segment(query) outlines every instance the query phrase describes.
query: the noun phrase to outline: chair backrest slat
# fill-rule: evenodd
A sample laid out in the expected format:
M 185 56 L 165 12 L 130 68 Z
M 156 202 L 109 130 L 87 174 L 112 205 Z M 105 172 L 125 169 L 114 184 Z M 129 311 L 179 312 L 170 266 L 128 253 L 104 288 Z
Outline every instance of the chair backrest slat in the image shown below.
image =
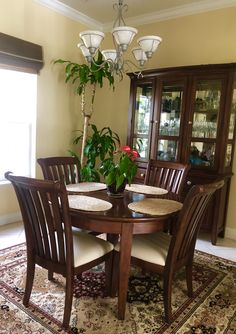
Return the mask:
M 42 169 L 43 175 L 45 179 L 50 180 L 56 181 L 58 180 L 62 181 L 66 184 L 74 184 L 79 182 L 80 180 L 80 165 L 78 159 L 75 157 L 48 157 L 46 158 L 41 158 L 37 159 L 37 161 L 41 167 Z
M 27 225 L 29 226 L 28 229 L 30 229 L 32 233 L 30 233 L 32 237 L 30 239 L 34 244 L 36 249 L 36 253 L 41 255 L 42 257 L 44 253 L 44 248 L 42 243 L 41 240 L 41 230 L 39 222 L 39 218 L 40 214 L 36 208 L 36 202 L 32 193 L 29 189 L 21 188 L 20 187 L 18 188 L 19 194 L 18 198 L 22 199 L 21 203 L 22 209 L 25 213 L 25 219 L 23 216 L 23 220 L 25 220 Z M 24 205 L 22 204 L 25 203 Z
M 179 215 L 175 232 L 172 238 L 170 246 L 170 250 L 168 254 L 167 262 L 177 265 L 182 259 L 192 256 L 194 250 L 198 232 L 200 228 L 207 206 L 213 195 L 216 190 L 220 189 L 224 185 L 224 181 L 220 181 L 210 184 L 193 186 L 189 192 L 183 204 L 183 207 Z
M 156 160 L 151 159 L 148 163 L 147 170 L 144 182 L 147 185 L 160 187 L 168 190 L 169 191 L 180 195 L 182 191 L 184 186 L 184 182 L 190 167 L 190 165 Z
M 39 252 L 40 256 L 44 256 L 48 259 L 50 259 L 50 248 L 48 238 L 48 233 L 47 228 L 44 222 L 45 218 L 44 216 L 44 212 L 45 208 L 43 211 L 41 200 L 42 202 L 43 200 L 40 196 L 37 191 L 32 191 L 28 190 L 34 204 L 33 204 L 31 208 L 29 208 L 28 212 L 34 212 L 34 218 L 29 219 L 29 221 L 33 222 L 32 227 L 33 231 L 34 229 L 36 241 L 35 242 Z M 34 208 L 35 205 L 36 211 Z M 24 205 L 27 205 L 27 201 L 26 204 Z
M 26 235 L 27 249 L 42 260 L 46 260 L 51 261 L 56 264 L 64 265 L 68 263 L 73 266 L 72 230 L 69 213 L 68 199 L 64 183 L 57 181 L 57 182 L 46 180 L 39 180 L 16 176 L 6 173 L 5 175 L 7 179 L 11 181 L 15 189 L 22 213 Z
M 63 228 L 64 230 L 64 225 L 63 218 L 60 214 L 60 210 L 58 201 L 53 201 L 53 208 L 55 207 L 54 212 L 53 210 L 54 214 L 55 222 L 57 223 L 56 230 L 56 235 L 58 240 L 58 244 L 59 260 L 60 263 L 64 263 L 65 261 L 65 255 L 66 251 L 65 246 L 64 233 Z M 59 222 L 61 223 L 58 223 Z

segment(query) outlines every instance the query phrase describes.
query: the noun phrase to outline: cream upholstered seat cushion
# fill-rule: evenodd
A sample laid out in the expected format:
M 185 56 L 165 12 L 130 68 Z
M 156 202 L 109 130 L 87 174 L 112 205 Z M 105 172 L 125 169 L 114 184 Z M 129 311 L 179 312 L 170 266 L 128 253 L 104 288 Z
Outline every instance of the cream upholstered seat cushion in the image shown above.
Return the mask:
M 113 245 L 109 242 L 100 238 L 87 233 L 82 232 L 78 232 L 74 234 L 73 235 L 74 257 L 74 265 L 76 266 L 80 266 L 84 264 L 94 260 L 104 255 L 113 250 Z
M 171 239 L 171 236 L 166 233 L 162 232 L 156 232 L 158 233 L 147 234 L 135 235 L 133 238 L 131 256 L 152 263 L 164 266 L 165 264 Z M 115 250 L 118 251 L 120 250 L 120 245 L 119 243 L 115 246 Z

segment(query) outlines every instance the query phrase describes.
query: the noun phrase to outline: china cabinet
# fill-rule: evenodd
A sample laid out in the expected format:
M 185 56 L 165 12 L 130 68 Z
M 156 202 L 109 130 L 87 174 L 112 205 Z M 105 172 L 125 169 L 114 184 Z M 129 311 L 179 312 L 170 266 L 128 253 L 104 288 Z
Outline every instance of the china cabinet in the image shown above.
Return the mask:
M 131 79 L 128 139 L 128 144 L 136 148 L 140 154 L 138 162 L 139 167 L 136 182 L 143 182 L 145 175 L 147 163 L 149 159 L 187 163 L 192 165 L 185 184 L 184 195 L 195 184 L 204 184 L 221 178 L 225 179 L 225 186 L 214 195 L 201 227 L 205 231 L 210 232 L 212 243 L 216 244 L 218 236 L 224 237 L 230 181 L 232 174 L 232 164 L 234 148 L 236 109 L 236 64 L 227 64 L 204 65 L 144 71 L 138 78 L 135 74 L 129 74 Z

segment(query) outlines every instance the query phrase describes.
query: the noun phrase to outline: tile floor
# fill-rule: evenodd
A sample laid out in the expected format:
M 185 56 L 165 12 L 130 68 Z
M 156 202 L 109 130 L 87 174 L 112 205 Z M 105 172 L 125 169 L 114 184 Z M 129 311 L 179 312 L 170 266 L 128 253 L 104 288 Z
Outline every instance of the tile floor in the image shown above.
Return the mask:
M 25 235 L 23 226 L 22 222 L 15 222 L 17 223 L 13 223 L 0 226 L 0 249 L 6 248 L 13 245 L 18 244 L 19 244 L 25 241 Z
M 196 244 L 196 248 L 207 253 L 213 254 L 220 257 L 229 259 L 236 262 L 236 240 L 218 238 L 217 244 L 216 246 L 212 245 L 210 241 L 209 234 L 200 234 Z M 25 236 L 23 227 L 22 222 L 19 222 L 1 226 L 0 227 L 0 249 L 1 249 L 17 244 L 21 243 L 25 241 Z
M 219 238 L 217 239 L 217 243 L 216 245 L 212 245 L 209 234 L 206 234 L 200 233 L 196 244 L 196 248 L 199 250 L 224 258 L 231 260 L 236 262 L 236 240 L 234 240 L 226 238 Z

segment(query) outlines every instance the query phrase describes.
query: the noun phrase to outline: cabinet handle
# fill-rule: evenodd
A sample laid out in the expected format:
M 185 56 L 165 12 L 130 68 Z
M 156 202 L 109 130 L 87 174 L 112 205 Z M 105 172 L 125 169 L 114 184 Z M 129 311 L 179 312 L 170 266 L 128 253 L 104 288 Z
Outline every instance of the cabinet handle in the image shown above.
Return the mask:
M 139 175 L 143 178 L 146 176 L 144 175 L 146 174 L 142 173 Z
M 191 125 L 192 123 L 192 121 L 189 121 L 188 124 Z
M 191 181 L 187 181 L 187 185 L 191 185 L 193 183 Z

